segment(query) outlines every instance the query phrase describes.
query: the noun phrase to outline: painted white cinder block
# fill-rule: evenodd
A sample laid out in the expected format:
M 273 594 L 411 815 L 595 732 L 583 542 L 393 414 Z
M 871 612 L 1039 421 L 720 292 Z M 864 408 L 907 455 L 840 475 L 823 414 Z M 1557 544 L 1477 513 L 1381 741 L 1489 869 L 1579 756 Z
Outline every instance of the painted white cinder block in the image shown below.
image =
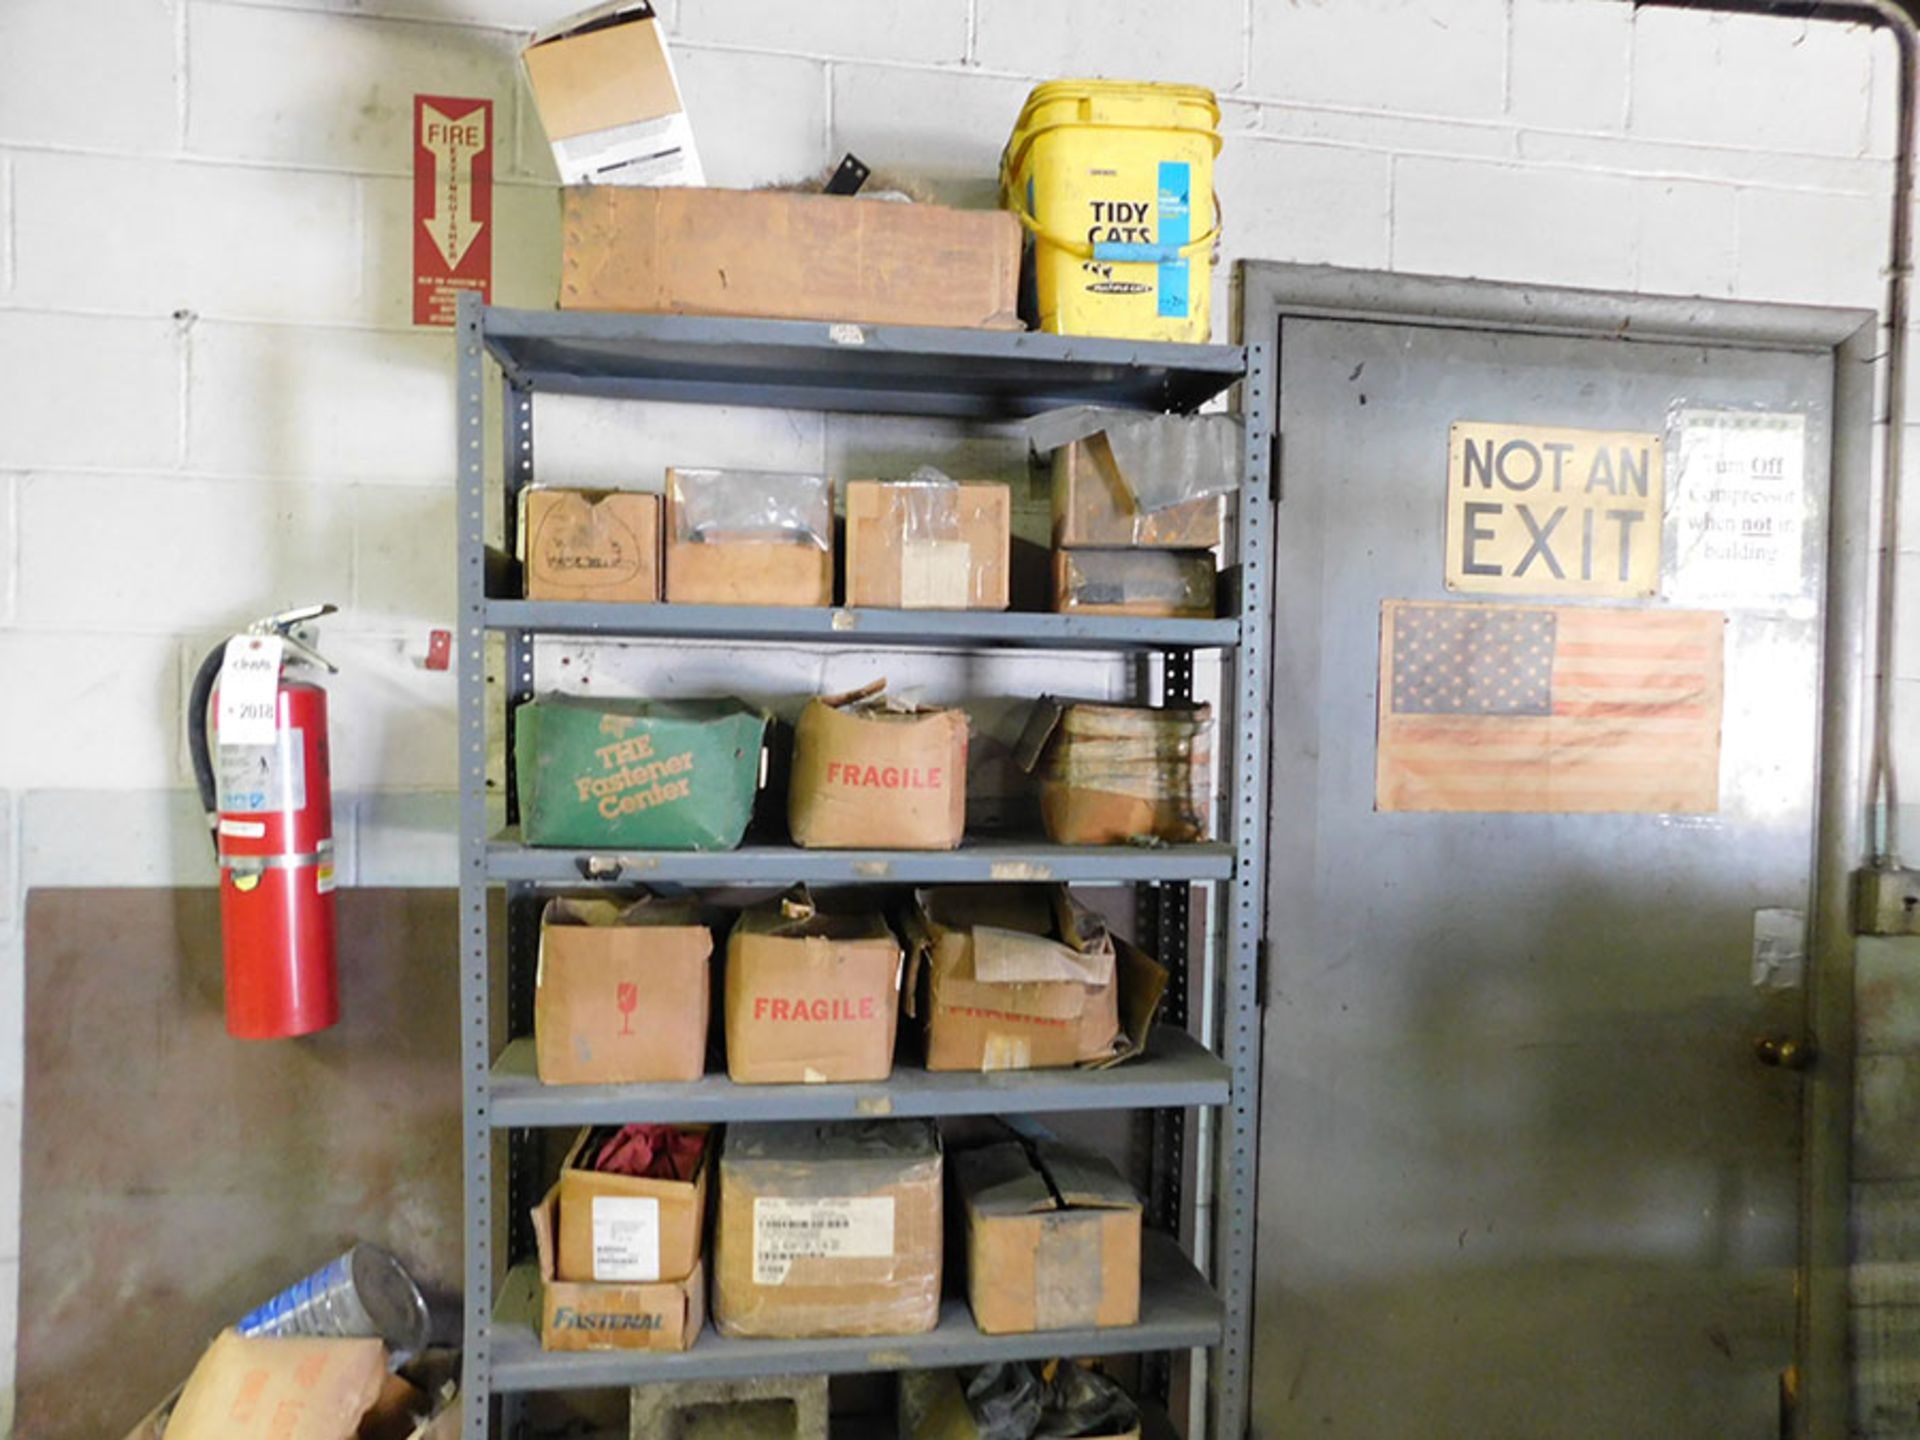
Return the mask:
M 824 417 L 816 413 L 736 407 L 622 402 L 536 394 L 534 404 L 534 463 L 536 482 L 552 485 L 661 490 L 666 467 L 737 468 L 817 473 L 824 466 Z
M 1521 130 L 1516 138 L 1521 158 L 1530 161 L 1644 178 L 1705 180 L 1720 183 L 1758 184 L 1772 188 L 1818 190 L 1867 195 L 1885 192 L 1889 171 L 1885 163 L 1862 157 L 1791 154 L 1634 137 L 1617 137 L 1566 132 Z
M 452 487 L 356 486 L 352 493 L 352 598 L 344 604 L 349 622 L 357 628 L 420 632 L 413 637 L 423 643 L 426 628 L 454 625 L 456 609 L 455 497 Z
M 493 304 L 532 308 L 551 308 L 556 301 L 560 277 L 559 196 L 552 187 L 521 182 L 496 184 L 493 197 Z M 370 178 L 359 182 L 363 222 L 362 280 L 360 292 L 348 315 L 382 327 L 406 328 L 412 326 L 414 212 L 412 181 L 395 178 Z M 422 330 L 420 334 L 447 333 Z
M 340 672 L 327 678 L 332 740 L 333 779 L 337 795 L 349 795 L 401 785 L 413 788 L 450 790 L 456 787 L 455 671 L 426 671 L 416 659 L 423 636 L 402 639 L 337 631 L 323 634 L 324 652 Z
M 353 801 L 359 855 L 354 882 L 361 886 L 445 886 L 459 866 L 457 830 L 459 798 L 454 792 L 415 793 L 394 791 L 362 794 Z
M 1745 188 L 1740 191 L 1738 290 L 1743 298 L 1877 308 L 1884 298 L 1881 271 L 1887 250 L 1890 221 L 1886 203 L 1878 197 Z
M 195 4 L 188 28 L 188 149 L 196 154 L 395 174 L 410 173 L 413 150 L 413 97 L 419 93 L 494 99 L 500 133 L 509 135 L 520 89 L 517 40 L 505 33 L 466 27 L 249 6 Z M 299 56 L 299 64 L 274 63 L 272 57 Z
M 1896 558 L 1894 645 L 1894 673 L 1901 681 L 1920 681 L 1920 555 L 1902 551 Z M 1913 716 L 1920 722 L 1920 711 Z M 1920 771 L 1913 777 L 1920 782 Z
M 1216 186 L 1223 198 L 1222 280 L 1236 258 L 1342 264 L 1351 267 L 1385 267 L 1388 261 L 1391 159 L 1383 153 L 1235 135 L 1224 145 L 1216 166 Z M 1221 310 L 1215 317 L 1215 331 L 1224 337 L 1228 316 Z
M 17 498 L 20 477 L 9 473 L 0 473 L 0 625 L 12 625 L 16 614 L 19 566 L 17 515 Z
M 0 787 L 20 791 L 57 787 L 110 789 L 182 782 L 185 776 L 175 768 L 175 744 L 182 701 L 179 644 L 172 636 L 57 630 L 15 630 L 0 632 L 0 666 L 22 680 L 0 692 L 0 731 L 8 740 L 0 749 Z
M 900 417 L 837 415 L 827 417 L 826 468 L 839 482 L 861 479 L 904 479 L 919 465 L 936 467 L 955 479 L 996 481 L 1010 485 L 1015 506 L 1047 498 L 1030 477 L 1024 424 L 918 420 Z
M 1634 263 L 1635 206 L 1632 182 L 1608 175 L 1420 158 L 1401 158 L 1394 162 L 1392 265 L 1400 271 L 1621 289 L 1631 285 Z
M 223 474 L 441 482 L 451 473 L 454 421 L 453 343 L 450 330 L 404 332 L 201 322 L 191 333 L 188 460 L 192 469 Z
M 940 202 L 962 206 L 991 207 L 997 203 L 999 158 L 1031 86 L 1027 80 L 856 64 L 835 64 L 832 68 L 832 154 L 854 151 L 879 171 L 907 176 L 924 185 Z
M 165 316 L 182 309 L 206 316 L 278 319 L 322 319 L 351 313 L 360 284 L 354 182 L 346 177 L 307 172 L 44 152 L 19 154 L 13 161 L 17 233 L 15 297 L 18 304 Z M 129 243 L 128 225 L 138 225 L 138 243 Z
M 6 395 L 5 422 L 0 424 L 0 466 L 19 468 L 37 465 L 162 468 L 176 463 L 180 449 L 180 340 L 172 320 L 140 320 L 66 314 L 0 310 L 0 394 Z
M 1419 115 L 1496 117 L 1505 111 L 1507 8 L 1505 0 L 1325 0 L 1321 3 L 1258 4 L 1253 7 L 1248 94 L 1258 98 L 1382 109 Z
M 161 633 L 240 626 L 259 615 L 320 599 L 344 602 L 349 592 L 352 522 L 350 493 L 340 486 L 276 484 L 257 480 L 220 481 L 146 475 L 108 476 L 34 473 L 20 480 L 21 554 L 19 580 L 19 623 L 35 629 L 129 630 Z M 89 550 L 114 557 L 110 565 L 75 563 L 75 518 L 84 517 Z
M 1644 293 L 1719 297 L 1732 295 L 1736 290 L 1739 259 L 1738 193 L 1733 187 L 1683 180 L 1642 180 L 1635 187 L 1636 287 Z
M 1634 10 L 1613 0 L 1512 0 L 1508 114 L 1523 124 L 1561 129 L 1613 132 L 1623 129 L 1626 119 Z
M 1652 7 L 1633 10 L 1635 32 L 1630 129 L 1635 134 L 1757 149 L 1856 156 L 1869 150 L 1873 61 L 1870 34 L 1866 29 L 1787 18 L 1705 14 Z M 1819 96 L 1818 104 L 1788 103 L 1792 96 Z
M 676 70 L 708 185 L 743 189 L 813 180 L 827 167 L 826 66 L 820 61 L 726 50 L 703 50 L 682 46 L 675 50 Z
M 117 4 L 75 4 L 68 0 L 9 0 L 0 7 L 0 143 L 11 141 L 153 153 L 177 149 L 179 112 L 176 83 L 175 38 L 180 0 L 124 0 Z
M 1044 79 L 1066 75 L 1198 85 L 1224 91 L 1240 86 L 1246 53 L 1246 7 L 1242 0 L 1191 0 L 1174 11 L 1155 0 L 1111 0 L 1098 6 L 1033 4 L 1026 0 L 975 0 L 976 20 L 975 59 L 985 68 Z
M 119 790 L 41 788 L 22 796 L 20 825 L 22 889 L 59 885 L 146 886 L 211 886 L 218 880 L 204 815 L 191 788 L 147 789 L 131 786 Z
M 681 10 L 671 36 L 677 42 L 719 42 L 762 50 L 900 62 L 957 63 L 966 58 L 969 5 L 966 0 L 919 0 L 907 5 L 894 0 L 836 0 L 832 4 L 796 5 L 784 0 L 695 0 Z
M 1519 152 L 1520 136 L 1514 125 L 1504 118 L 1467 120 L 1408 116 L 1375 110 L 1339 109 L 1269 102 L 1258 105 L 1258 132 L 1275 138 L 1335 145 L 1397 155 L 1412 154 L 1456 158 L 1514 159 Z

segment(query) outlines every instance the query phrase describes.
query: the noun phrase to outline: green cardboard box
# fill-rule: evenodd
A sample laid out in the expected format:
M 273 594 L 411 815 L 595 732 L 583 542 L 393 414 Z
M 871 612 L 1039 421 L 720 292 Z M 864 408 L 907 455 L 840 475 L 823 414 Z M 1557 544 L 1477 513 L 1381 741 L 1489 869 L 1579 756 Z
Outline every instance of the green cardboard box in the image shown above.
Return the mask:
M 766 716 L 737 700 L 654 702 L 551 697 L 518 709 L 515 751 L 523 838 L 530 844 L 631 849 L 720 850 L 737 847 L 751 815 L 760 771 Z

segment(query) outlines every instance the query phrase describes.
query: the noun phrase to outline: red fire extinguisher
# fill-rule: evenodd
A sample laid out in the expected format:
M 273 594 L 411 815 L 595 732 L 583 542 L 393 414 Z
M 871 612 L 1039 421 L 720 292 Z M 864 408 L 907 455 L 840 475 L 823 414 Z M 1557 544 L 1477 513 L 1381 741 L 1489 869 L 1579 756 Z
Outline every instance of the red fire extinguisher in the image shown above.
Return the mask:
M 317 684 L 285 677 L 286 666 L 301 663 L 335 673 L 337 669 L 293 634 L 296 627 L 336 611 L 325 603 L 265 617 L 214 649 L 201 664 L 189 696 L 188 737 L 197 786 L 209 820 L 219 871 L 227 1030 L 238 1039 L 284 1038 L 312 1033 L 336 1024 L 339 1009 L 335 948 L 335 887 L 326 691 Z

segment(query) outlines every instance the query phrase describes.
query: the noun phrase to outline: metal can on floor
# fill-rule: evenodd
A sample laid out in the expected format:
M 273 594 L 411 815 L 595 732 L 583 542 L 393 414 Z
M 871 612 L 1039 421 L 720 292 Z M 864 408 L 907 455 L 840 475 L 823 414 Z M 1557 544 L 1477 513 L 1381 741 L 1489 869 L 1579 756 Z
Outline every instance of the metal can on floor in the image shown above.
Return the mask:
M 417 1286 L 396 1257 L 375 1246 L 361 1243 L 241 1318 L 235 1327 L 242 1336 L 381 1337 L 399 1357 L 416 1353 L 427 1344 L 429 1321 L 427 1306 Z

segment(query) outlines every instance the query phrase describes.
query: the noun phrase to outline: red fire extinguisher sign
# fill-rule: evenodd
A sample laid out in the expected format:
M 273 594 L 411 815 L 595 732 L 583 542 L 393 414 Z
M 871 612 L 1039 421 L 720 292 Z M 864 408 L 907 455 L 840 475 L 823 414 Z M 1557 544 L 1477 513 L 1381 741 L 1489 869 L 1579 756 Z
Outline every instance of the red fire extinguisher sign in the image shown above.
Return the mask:
M 417 325 L 453 325 L 459 292 L 475 289 L 485 301 L 491 296 L 494 108 L 490 99 L 418 95 L 414 96 L 413 319 Z

